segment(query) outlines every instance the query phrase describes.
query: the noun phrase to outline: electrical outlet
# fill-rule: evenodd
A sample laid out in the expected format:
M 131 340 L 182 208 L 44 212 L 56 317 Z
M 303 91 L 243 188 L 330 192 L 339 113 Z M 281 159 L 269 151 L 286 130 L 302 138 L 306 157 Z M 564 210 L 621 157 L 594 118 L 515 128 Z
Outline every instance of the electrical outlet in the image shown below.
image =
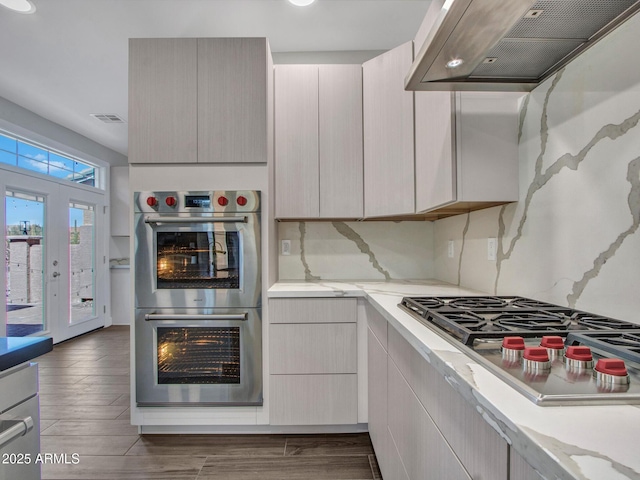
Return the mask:
M 487 248 L 488 248 L 487 255 L 488 261 L 496 261 L 497 257 L 497 239 L 494 237 L 490 237 L 489 239 L 488 237 Z
M 282 240 L 281 245 L 281 253 L 283 256 L 287 256 L 291 254 L 291 240 Z
M 454 242 L 453 240 L 449 240 L 448 243 L 448 258 L 453 258 L 454 256 Z

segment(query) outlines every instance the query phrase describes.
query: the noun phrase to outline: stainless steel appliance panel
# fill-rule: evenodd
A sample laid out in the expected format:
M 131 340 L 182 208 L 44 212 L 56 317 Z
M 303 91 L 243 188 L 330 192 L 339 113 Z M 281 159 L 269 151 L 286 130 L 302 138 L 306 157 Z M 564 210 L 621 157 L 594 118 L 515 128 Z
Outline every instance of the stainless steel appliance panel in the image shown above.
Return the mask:
M 37 364 L 23 364 L 0 373 L 0 461 L 7 459 L 0 467 L 0 480 L 39 480 L 41 476 L 41 464 L 36 462 L 36 458 L 40 450 L 39 398 L 37 394 Z
M 262 341 L 260 308 L 232 308 L 198 309 L 163 308 L 159 309 L 137 309 L 135 321 L 136 372 L 137 384 L 136 400 L 139 406 L 240 405 L 262 405 L 263 399 L 262 382 Z
M 235 307 L 261 307 L 261 262 L 260 193 L 252 191 L 222 191 L 218 192 L 137 192 L 134 198 L 135 245 L 134 258 L 136 271 L 135 280 L 135 308 L 176 307 L 192 308 Z

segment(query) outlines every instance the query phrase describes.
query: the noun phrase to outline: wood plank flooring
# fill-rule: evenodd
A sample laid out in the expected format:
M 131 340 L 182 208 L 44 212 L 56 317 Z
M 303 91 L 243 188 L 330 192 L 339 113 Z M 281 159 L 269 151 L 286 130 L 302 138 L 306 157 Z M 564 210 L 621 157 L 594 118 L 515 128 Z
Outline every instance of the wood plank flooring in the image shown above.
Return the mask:
M 42 480 L 136 479 L 243 480 L 347 480 L 382 479 L 380 474 L 368 434 L 326 435 L 138 435 L 137 428 L 129 424 L 129 327 L 111 326 L 55 346 L 53 351 L 36 359 L 40 366 L 41 453 L 79 454 L 79 464 L 43 465 Z

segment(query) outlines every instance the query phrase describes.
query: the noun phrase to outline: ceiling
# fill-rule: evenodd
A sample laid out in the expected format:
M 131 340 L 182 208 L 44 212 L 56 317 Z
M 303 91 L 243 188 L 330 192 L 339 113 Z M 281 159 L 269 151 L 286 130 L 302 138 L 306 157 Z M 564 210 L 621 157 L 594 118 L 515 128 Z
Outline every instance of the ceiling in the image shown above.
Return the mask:
M 128 39 L 150 37 L 268 37 L 273 52 L 307 52 L 387 50 L 414 38 L 431 0 L 320 0 L 308 7 L 295 7 L 285 0 L 32 0 L 38 10 L 32 15 L 18 14 L 0 6 L 0 96 L 117 152 L 127 155 L 127 124 L 106 124 L 89 115 L 93 113 L 116 114 L 127 120 Z

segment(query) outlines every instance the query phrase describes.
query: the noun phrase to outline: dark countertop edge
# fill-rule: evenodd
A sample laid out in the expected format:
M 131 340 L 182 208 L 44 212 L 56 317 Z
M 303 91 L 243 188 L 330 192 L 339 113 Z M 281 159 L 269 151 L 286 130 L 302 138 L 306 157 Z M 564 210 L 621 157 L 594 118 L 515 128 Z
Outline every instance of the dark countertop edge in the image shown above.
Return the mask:
M 53 339 L 49 337 L 47 338 L 43 338 L 42 340 L 7 353 L 0 355 L 0 371 L 6 370 L 15 366 L 29 361 L 39 356 L 52 351 L 53 347 Z

